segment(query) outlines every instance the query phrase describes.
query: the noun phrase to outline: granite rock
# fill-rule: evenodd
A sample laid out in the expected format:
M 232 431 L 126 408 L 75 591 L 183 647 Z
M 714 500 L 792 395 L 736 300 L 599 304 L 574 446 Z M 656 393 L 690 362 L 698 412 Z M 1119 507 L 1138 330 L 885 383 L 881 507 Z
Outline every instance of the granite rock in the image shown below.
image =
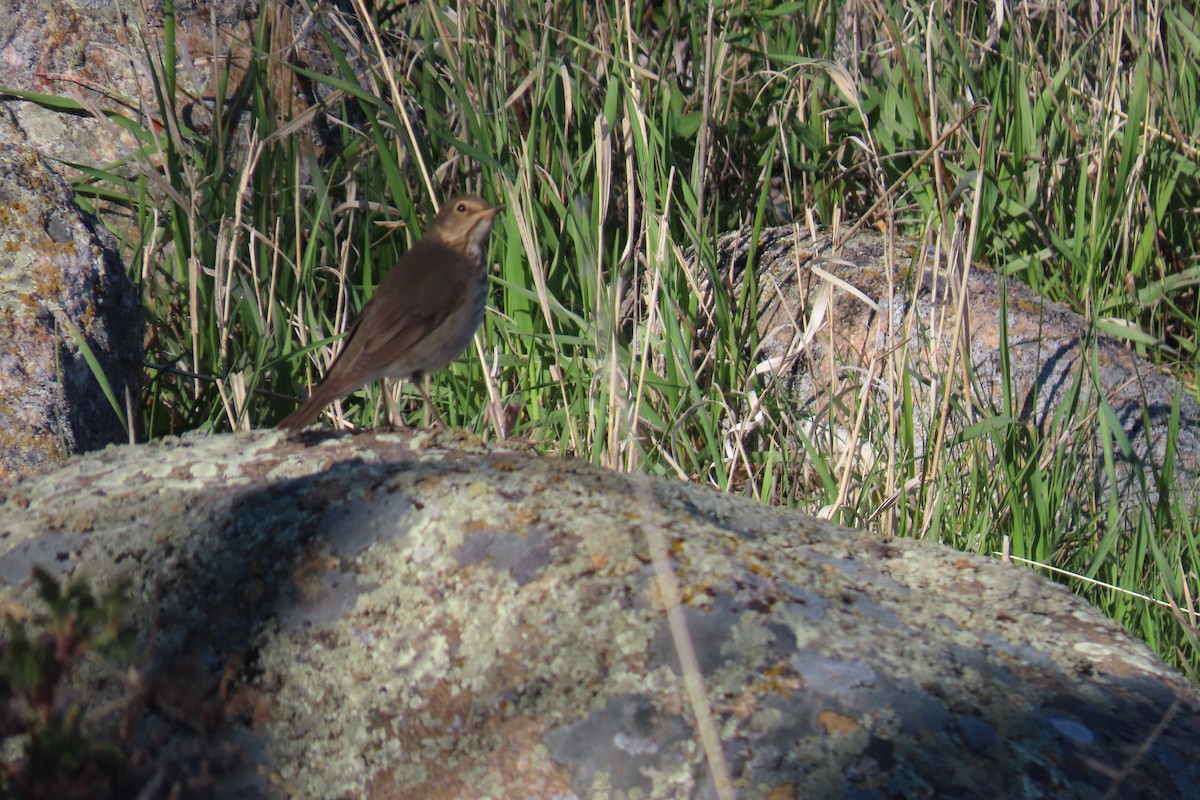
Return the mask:
M 895 240 L 867 227 L 842 237 L 827 229 L 811 230 L 798 226 L 764 229 L 756 239 L 744 231 L 723 235 L 718 246 L 719 273 L 739 292 L 748 273 L 756 278 L 761 359 L 797 408 L 798 416 L 810 420 L 810 441 L 834 438 L 853 428 L 856 409 L 847 398 L 864 397 L 885 420 L 888 402 L 902 403 L 877 387 L 863 393 L 864 375 L 904 375 L 910 384 L 918 458 L 938 448 L 963 448 L 958 436 L 984 423 L 1002 434 L 1044 444 L 1038 455 L 1060 446 L 1091 454 L 1092 490 L 1101 509 L 1113 491 L 1124 507 L 1158 499 L 1162 488 L 1152 478 L 1171 460 L 1173 481 L 1165 487 L 1188 506 L 1200 502 L 1200 402 L 1176 377 L 1139 354 L 1134 334 L 1120 338 L 1121 324 L 1112 322 L 1106 331 L 1022 285 L 978 264 L 966 270 L 951 246 L 936 247 L 905 239 Z M 1128 452 L 1114 444 L 1115 482 L 1105 473 L 1098 415 L 1104 415 L 1129 443 Z M 936 428 L 947 383 L 951 387 L 946 431 L 939 443 Z M 1174 411 L 1178 412 L 1178 437 L 1169 435 Z M 892 443 L 876 441 L 876 452 Z M 1007 356 L 1008 382 L 1001 354 Z
M 0 339 L 4 344 L 0 356 L 0 477 L 50 464 L 70 454 L 129 439 L 124 426 L 86 358 L 81 340 L 94 356 L 119 405 L 124 409 L 126 388 L 135 396 L 142 369 L 143 321 L 138 297 L 120 262 L 114 237 L 94 218 L 79 210 L 69 185 L 5 122 L 0 120 Z
M 96 585 L 129 580 L 133 627 L 147 656 L 140 686 L 154 687 L 130 736 L 178 777 L 209 747 L 241 755 L 204 760 L 213 796 L 347 798 L 675 798 L 715 796 L 649 556 L 648 532 L 665 535 L 695 652 L 734 786 L 742 798 L 1194 797 L 1200 794 L 1200 692 L 1117 626 L 1063 588 L 1025 569 L 920 541 L 888 540 L 694 485 L 606 471 L 576 461 L 550 459 L 449 431 L 435 433 L 309 434 L 292 441 L 275 432 L 191 438 L 107 449 L 0 487 L 0 598 L 33 605 L 28 571 L 38 563 L 62 577 L 87 574 Z M 119 708 L 132 689 L 109 672 L 81 675 L 80 695 Z

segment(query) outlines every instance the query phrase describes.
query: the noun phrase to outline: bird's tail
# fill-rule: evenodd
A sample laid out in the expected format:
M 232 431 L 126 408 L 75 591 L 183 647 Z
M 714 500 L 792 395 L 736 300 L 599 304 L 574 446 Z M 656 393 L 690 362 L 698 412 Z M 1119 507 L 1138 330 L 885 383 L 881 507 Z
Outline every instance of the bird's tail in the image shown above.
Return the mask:
M 277 427 L 290 433 L 298 432 L 313 422 L 317 420 L 324 408 L 340 395 L 330 394 L 328 385 L 324 383 L 317 386 L 306 400 L 291 414 L 279 423 Z

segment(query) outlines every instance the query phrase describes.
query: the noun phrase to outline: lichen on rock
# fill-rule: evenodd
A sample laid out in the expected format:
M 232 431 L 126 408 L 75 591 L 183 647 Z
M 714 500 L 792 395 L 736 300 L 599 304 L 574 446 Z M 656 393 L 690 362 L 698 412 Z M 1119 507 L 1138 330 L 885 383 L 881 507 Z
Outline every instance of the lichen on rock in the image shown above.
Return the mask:
M 926 797 L 1121 796 L 1191 797 L 1200 785 L 1200 693 L 1117 626 L 1064 589 L 1028 571 L 928 543 L 876 537 L 696 486 L 628 476 L 469 439 L 458 433 L 281 436 L 271 432 L 196 438 L 105 450 L 5 487 L 0 510 L 0 592 L 19 601 L 31 591 L 21 572 L 47 560 L 64 574 L 131 580 L 135 628 L 152 652 L 159 687 L 185 679 L 215 741 L 239 741 L 253 758 L 212 778 L 248 797 L 709 797 L 711 780 L 685 693 L 644 534 L 651 525 L 667 536 L 689 627 L 734 784 L 742 797 Z M 162 708 L 150 706 L 135 727 L 135 737 L 198 735 Z M 97 700 L 117 701 L 128 687 L 97 674 L 88 689 Z

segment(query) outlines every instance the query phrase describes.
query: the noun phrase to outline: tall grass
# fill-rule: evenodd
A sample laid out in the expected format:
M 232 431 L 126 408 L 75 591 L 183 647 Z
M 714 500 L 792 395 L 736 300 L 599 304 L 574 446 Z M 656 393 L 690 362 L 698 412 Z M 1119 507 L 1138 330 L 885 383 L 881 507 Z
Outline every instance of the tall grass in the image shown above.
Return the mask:
M 1011 5 L 784 2 L 663 3 L 567 0 L 367 5 L 357 0 L 345 19 L 264 2 L 252 39 L 199 75 L 179 74 L 168 37 L 154 95 L 141 98 L 142 116 L 115 120 L 143 146 L 129 163 L 83 174 L 76 190 L 111 220 L 123 209 L 128 256 L 155 330 L 137 427 L 144 438 L 187 429 L 234 430 L 272 424 L 329 365 L 346 323 L 431 216 L 437 200 L 469 190 L 506 206 L 492 239 L 493 302 L 474 351 L 431 380 L 441 417 L 487 437 L 513 437 L 610 467 L 668 475 L 803 508 L 891 535 L 924 536 L 985 554 L 1001 550 L 1079 577 L 1058 577 L 1147 640 L 1165 659 L 1193 671 L 1200 665 L 1195 617 L 1198 510 L 1170 488 L 1171 472 L 1144 475 L 1144 501 L 1134 514 L 1093 493 L 1094 478 L 1127 443 L 1106 406 L 1065 406 L 1046 434 L 1022 425 L 1013 407 L 975 409 L 979 425 L 952 437 L 919 400 L 932 390 L 913 376 L 903 349 L 880 358 L 863 381 L 828 387 L 839 404 L 829 426 L 816 429 L 782 392 L 759 352 L 755 280 L 733 283 L 717 269 L 717 235 L 797 220 L 847 228 L 855 219 L 898 236 L 953 243 L 964 267 L 981 262 L 1067 306 L 1177 374 L 1194 397 L 1198 320 L 1200 24 L 1183 6 Z M 377 388 L 344 399 L 331 413 L 339 424 L 374 425 L 381 417 Z M 976 394 L 961 354 L 937 409 Z M 411 422 L 421 423 L 419 395 L 406 386 L 400 407 Z M 1097 424 L 1104 452 L 1088 452 Z

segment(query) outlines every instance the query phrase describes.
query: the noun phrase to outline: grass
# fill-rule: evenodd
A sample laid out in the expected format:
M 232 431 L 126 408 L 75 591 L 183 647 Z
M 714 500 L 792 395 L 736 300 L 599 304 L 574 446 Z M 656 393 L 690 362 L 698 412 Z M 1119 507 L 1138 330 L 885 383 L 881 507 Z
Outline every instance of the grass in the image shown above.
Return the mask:
M 965 375 L 933 403 L 902 349 L 876 364 L 872 380 L 838 386 L 837 435 L 813 427 L 779 390 L 760 356 L 754 276 L 734 287 L 718 273 L 715 243 L 719 233 L 807 219 L 845 227 L 858 218 L 895 236 L 961 241 L 966 255 L 1074 310 L 1179 377 L 1186 392 L 1198 397 L 1200 186 L 1200 22 L 1186 8 L 1050 4 L 1036 16 L 953 1 L 927 7 L 881 0 L 858 4 L 859 42 L 843 3 L 738 1 L 695 10 L 685 3 L 506 2 L 354 5 L 342 24 L 266 3 L 234 58 L 175 64 L 169 25 L 151 96 L 130 99 L 139 114 L 108 114 L 113 132 L 135 136 L 141 149 L 124 163 L 81 173 L 76 192 L 119 233 L 152 324 L 149 376 L 133 424 L 142 439 L 188 430 L 241 430 L 275 423 L 329 365 L 345 324 L 430 217 L 435 201 L 468 190 L 506 206 L 492 237 L 493 301 L 475 350 L 432 379 L 431 390 L 443 419 L 488 437 L 521 437 L 547 453 L 567 454 L 617 469 L 674 476 L 896 535 L 929 537 L 977 553 L 1001 551 L 1043 566 L 1195 678 L 1200 661 L 1195 624 L 1200 512 L 1171 490 L 1172 464 L 1146 467 L 1139 507 L 1121 509 L 1090 488 L 1128 444 L 1103 400 L 1065 407 L 1042 435 L 1019 422 L 1011 402 L 992 410 Z M 338 423 L 373 425 L 382 417 L 377 387 L 335 406 Z M 941 426 L 941 408 L 974 396 L 980 424 L 954 437 Z M 405 386 L 400 408 L 411 422 L 422 423 L 419 394 Z M 1089 450 L 1098 424 L 1103 452 Z M 312 22 L 308 40 L 292 35 Z

